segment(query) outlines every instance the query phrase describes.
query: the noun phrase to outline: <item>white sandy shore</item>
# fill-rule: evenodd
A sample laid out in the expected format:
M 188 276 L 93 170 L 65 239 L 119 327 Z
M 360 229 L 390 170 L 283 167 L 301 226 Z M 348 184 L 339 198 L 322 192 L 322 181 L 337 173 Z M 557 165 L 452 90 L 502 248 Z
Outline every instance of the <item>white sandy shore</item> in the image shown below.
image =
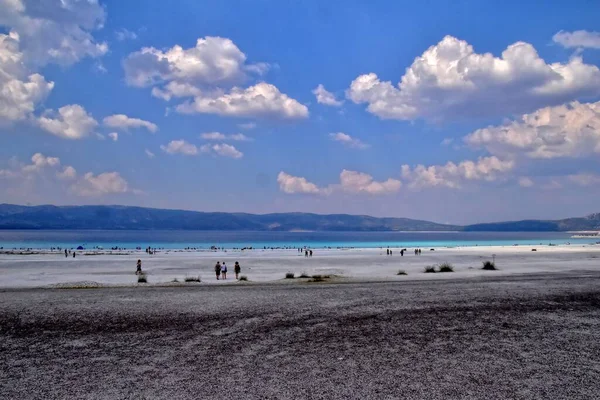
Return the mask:
M 306 258 L 295 250 L 266 250 L 211 252 L 167 251 L 148 256 L 144 251 L 115 254 L 104 252 L 93 255 L 80 254 L 74 259 L 58 253 L 47 253 L 27 255 L 13 254 L 0 254 L 0 287 L 24 287 L 57 286 L 83 282 L 87 285 L 135 285 L 138 279 L 134 274 L 137 258 L 141 259 L 150 284 L 168 283 L 175 279 L 183 281 L 186 276 L 200 276 L 204 284 L 217 284 L 234 283 L 233 263 L 238 260 L 242 267 L 242 275 L 246 275 L 251 282 L 281 281 L 288 271 L 299 275 L 303 273 L 336 275 L 357 280 L 390 280 L 447 279 L 494 274 L 499 275 L 600 269 L 600 245 L 569 245 L 553 246 L 541 245 L 537 246 L 485 246 L 424 249 L 419 257 L 410 250 L 401 258 L 399 249 L 393 248 L 393 256 L 387 256 L 385 249 L 315 250 L 313 258 Z M 455 273 L 423 274 L 424 266 L 448 262 L 455 266 Z M 215 279 L 213 267 L 217 261 L 226 262 L 229 267 L 228 280 L 224 281 Z M 481 271 L 482 260 L 491 260 L 494 254 L 499 271 Z M 396 276 L 399 270 L 405 271 L 408 275 Z

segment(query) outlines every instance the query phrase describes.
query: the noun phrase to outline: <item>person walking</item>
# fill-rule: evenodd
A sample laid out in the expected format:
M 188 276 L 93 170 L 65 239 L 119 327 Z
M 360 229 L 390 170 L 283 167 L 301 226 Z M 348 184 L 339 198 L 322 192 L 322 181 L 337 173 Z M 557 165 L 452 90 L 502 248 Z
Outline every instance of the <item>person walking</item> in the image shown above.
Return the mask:
M 222 264 L 221 273 L 222 279 L 225 280 L 226 280 L 227 271 L 227 267 L 225 261 Z
M 143 274 L 142 269 L 142 263 L 141 259 L 139 259 L 137 260 L 136 271 L 136 275 L 141 275 Z
M 219 261 L 217 261 L 217 262 L 214 268 L 215 268 L 216 278 L 218 280 L 220 279 L 221 271 L 221 265 Z
M 239 278 L 239 275 L 241 271 L 241 268 L 239 262 L 236 261 L 234 267 L 234 271 L 236 280 L 240 279 Z

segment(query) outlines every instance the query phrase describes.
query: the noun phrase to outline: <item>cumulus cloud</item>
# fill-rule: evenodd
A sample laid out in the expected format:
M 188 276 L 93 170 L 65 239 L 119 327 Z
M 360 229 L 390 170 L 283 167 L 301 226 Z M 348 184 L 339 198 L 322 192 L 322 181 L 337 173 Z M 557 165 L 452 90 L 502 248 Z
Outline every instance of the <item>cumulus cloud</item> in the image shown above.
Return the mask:
M 343 101 L 336 99 L 334 94 L 326 90 L 322 84 L 319 84 L 312 92 L 316 98 L 318 103 L 326 105 L 338 107 L 342 105 Z
M 331 140 L 336 141 L 341 143 L 345 146 L 352 148 L 361 149 L 365 149 L 371 146 L 365 143 L 358 139 L 354 138 L 349 135 L 342 132 L 338 132 L 329 134 Z
M 133 40 L 137 39 L 137 37 L 138 37 L 136 33 L 125 28 L 120 29 L 115 31 L 115 36 L 118 41 Z
M 114 141 L 118 141 L 118 133 L 116 132 L 112 132 L 107 135 Z
M 18 34 L 12 32 L 9 34 L 0 34 L 0 123 L 9 123 L 26 119 L 34 111 L 37 104 L 46 98 L 54 86 L 54 82 L 47 82 L 43 76 L 37 73 L 33 73 L 27 68 L 23 62 L 23 53 L 19 50 L 20 39 Z
M 585 186 L 600 185 L 600 175 L 588 173 L 579 173 L 577 174 L 569 175 L 568 178 L 570 181 L 580 186 Z
M 246 56 L 229 38 L 213 37 L 198 38 L 195 47 L 186 49 L 176 45 L 165 51 L 150 47 L 146 47 L 129 55 L 124 62 L 126 80 L 128 84 L 141 87 L 153 85 L 161 82 L 172 81 L 205 84 L 216 84 L 238 82 L 244 79 L 247 69 L 260 72 L 265 68 L 252 68 L 252 65 L 246 65 Z
M 226 141 L 230 140 L 233 141 L 252 141 L 252 139 L 241 133 L 228 135 L 218 132 L 209 132 L 207 133 L 203 133 L 199 136 L 203 139 L 207 140 Z
M 65 166 L 61 172 L 57 172 L 57 176 L 59 179 L 66 180 L 71 180 L 76 178 L 77 177 L 77 173 L 74 167 L 70 166 Z
M 403 184 L 400 181 L 395 179 L 387 179 L 386 181 L 380 182 L 375 181 L 371 175 L 355 171 L 344 170 L 340 173 L 340 185 L 342 190 L 353 193 L 380 194 L 385 194 L 398 192 Z
M 560 31 L 553 36 L 553 41 L 558 44 L 566 48 L 585 48 L 600 49 L 600 32 L 591 32 L 583 30 L 577 30 L 579 31 L 570 32 Z
M 430 166 L 418 165 L 412 168 L 408 165 L 402 165 L 401 169 L 403 178 L 409 183 L 409 187 L 417 189 L 432 187 L 441 187 L 456 188 L 460 187 L 463 182 L 480 180 L 491 181 L 497 180 L 498 176 L 513 169 L 515 165 L 514 161 L 510 160 L 504 161 L 493 156 L 480 158 L 476 161 L 466 160 L 459 163 L 449 162 L 444 165 L 434 165 Z
M 566 63 L 547 64 L 538 54 L 532 45 L 522 42 L 511 44 L 498 58 L 489 53 L 477 54 L 469 43 L 447 35 L 442 41 L 426 50 L 406 71 L 397 87 L 388 81 L 381 81 L 375 73 L 361 75 L 354 80 L 347 91 L 347 97 L 356 103 L 366 103 L 368 111 L 384 119 L 411 120 L 421 118 L 432 120 L 444 120 L 468 117 L 478 117 L 528 112 L 543 106 L 559 104 L 579 98 L 599 96 L 600 92 L 600 70 L 597 66 L 584 63 L 581 57 L 573 57 Z
M 205 145 L 201 146 L 200 150 L 205 153 L 209 153 L 214 154 L 220 156 L 238 159 L 243 157 L 243 153 L 239 151 L 232 145 L 221 143 L 223 144 Z
M 309 113 L 306 106 L 280 92 L 278 88 L 265 82 L 261 82 L 245 89 L 234 87 L 228 93 L 218 92 L 195 97 L 193 101 L 177 105 L 176 110 L 181 113 L 205 113 L 236 117 L 248 117 L 282 119 L 298 119 L 308 117 Z
M 32 164 L 24 166 L 22 169 L 25 172 L 34 172 L 42 170 L 48 167 L 56 167 L 60 165 L 60 159 L 56 157 L 49 157 L 45 156 L 41 153 L 36 153 L 31 157 Z
M 530 187 L 534 186 L 534 184 L 533 180 L 528 177 L 520 177 L 518 180 L 518 182 L 519 186 L 524 187 Z
M 67 139 L 80 139 L 88 135 L 98 124 L 96 120 L 80 105 L 74 104 L 61 107 L 58 111 L 48 110 L 41 116 L 37 120 L 38 125 L 43 129 L 59 137 Z
M 107 172 L 95 175 L 91 172 L 88 172 L 79 180 L 71 186 L 71 190 L 77 195 L 87 197 L 92 197 L 116 193 L 125 193 L 130 191 L 128 183 L 118 172 Z
M 242 129 L 249 130 L 253 129 L 256 127 L 256 123 L 250 122 L 248 123 L 242 123 L 237 125 L 238 127 Z
M 173 154 L 194 155 L 198 154 L 198 148 L 193 144 L 188 143 L 184 140 L 174 140 L 169 142 L 166 146 L 162 145 L 160 147 L 163 151 L 169 154 Z
M 20 37 L 25 64 L 41 66 L 50 63 L 62 65 L 70 65 L 87 56 L 92 57 L 98 57 L 104 55 L 108 50 L 108 46 L 105 42 L 99 43 L 94 40 L 91 32 L 103 27 L 106 15 L 104 8 L 96 0 L 76 1 L 72 0 L 52 1 L 26 0 L 0 0 L 0 25 L 15 33 Z
M 281 171 L 278 175 L 277 180 L 280 190 L 285 193 L 292 194 L 300 193 L 309 194 L 316 194 L 323 193 L 323 189 L 320 189 L 315 183 L 309 182 L 306 178 L 293 176 Z
M 583 104 L 576 102 L 559 106 L 542 108 L 530 114 L 525 114 L 519 119 L 497 126 L 490 126 L 476 131 L 465 137 L 465 142 L 474 147 L 485 147 L 490 153 L 502 156 L 523 154 L 530 158 L 539 158 L 574 157 L 600 153 L 600 102 Z
M 145 149 L 145 154 L 149 157 L 147 158 L 151 158 L 151 159 L 155 157 L 155 154 L 151 151 L 147 149 Z
M 128 117 L 127 115 L 121 114 L 116 114 L 103 118 L 103 125 L 113 128 L 118 129 L 128 130 L 130 128 L 140 128 L 142 127 L 153 133 L 157 131 L 158 129 L 157 125 L 153 123 L 141 119 Z

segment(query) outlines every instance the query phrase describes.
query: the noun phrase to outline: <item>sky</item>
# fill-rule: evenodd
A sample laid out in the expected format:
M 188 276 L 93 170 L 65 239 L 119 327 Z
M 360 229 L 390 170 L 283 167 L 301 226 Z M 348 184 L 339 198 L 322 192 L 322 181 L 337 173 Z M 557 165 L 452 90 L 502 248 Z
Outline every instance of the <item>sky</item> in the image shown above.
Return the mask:
M 115 204 L 208 211 L 265 213 L 284 212 L 344 213 L 415 218 L 456 224 L 537 218 L 554 219 L 600 212 L 600 5 L 594 1 L 552 2 L 524 1 L 293 1 L 271 0 L 206 1 L 0 0 L 0 203 L 76 205 L 85 204 Z

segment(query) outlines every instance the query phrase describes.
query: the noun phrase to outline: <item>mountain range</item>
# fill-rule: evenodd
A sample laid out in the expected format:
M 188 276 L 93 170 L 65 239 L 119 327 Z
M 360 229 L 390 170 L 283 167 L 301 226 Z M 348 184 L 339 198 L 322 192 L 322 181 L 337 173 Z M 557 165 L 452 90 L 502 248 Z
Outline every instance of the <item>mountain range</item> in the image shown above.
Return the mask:
M 292 231 L 296 230 L 317 231 L 553 231 L 589 231 L 600 230 L 600 213 L 592 214 L 586 217 L 551 220 L 530 220 L 488 223 L 469 225 L 451 225 L 405 218 L 380 218 L 363 215 L 333 214 L 325 215 L 306 213 L 283 213 L 263 214 L 204 212 L 111 205 L 81 206 L 55 206 L 51 205 L 31 206 L 0 204 L 0 229 L 57 229 L 62 230 L 79 229 L 128 230 L 233 230 L 258 231 Z

